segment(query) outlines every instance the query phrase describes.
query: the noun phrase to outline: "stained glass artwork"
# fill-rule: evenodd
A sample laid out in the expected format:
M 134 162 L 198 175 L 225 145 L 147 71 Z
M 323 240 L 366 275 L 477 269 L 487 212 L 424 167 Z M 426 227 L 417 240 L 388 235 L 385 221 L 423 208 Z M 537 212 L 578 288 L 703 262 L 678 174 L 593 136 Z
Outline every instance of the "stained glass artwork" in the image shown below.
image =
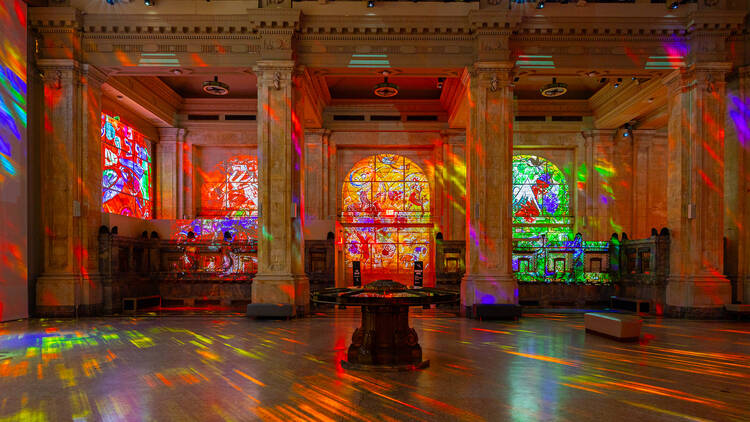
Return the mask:
M 201 187 L 201 207 L 198 214 L 203 217 L 248 217 L 257 215 L 258 188 L 257 171 L 257 158 L 253 156 L 239 155 L 219 163 L 214 170 L 203 175 L 204 181 Z
M 419 166 L 406 157 L 392 154 L 381 154 L 366 158 L 356 163 L 344 180 L 342 195 L 342 217 L 347 281 L 351 283 L 352 262 L 359 261 L 363 279 L 366 283 L 382 277 L 409 283 L 413 274 L 413 262 L 423 261 L 426 277 L 431 274 L 430 249 L 430 238 L 432 230 L 430 219 L 430 189 L 428 179 Z
M 343 187 L 343 213 L 345 217 L 397 218 L 430 217 L 430 196 L 428 179 L 419 166 L 409 159 L 400 155 L 386 154 L 381 154 L 366 158 L 356 163 L 345 179 Z
M 516 279 L 521 282 L 549 283 L 553 282 L 597 284 L 609 283 L 611 281 L 605 264 L 594 268 L 586 265 L 587 258 L 595 257 L 599 263 L 608 262 L 608 242 L 584 241 L 582 235 L 573 233 L 570 211 L 570 195 L 567 181 L 562 171 L 552 163 L 541 157 L 529 155 L 515 155 L 513 159 L 513 236 L 514 242 L 512 264 Z
M 152 219 L 152 163 L 149 143 L 141 134 L 115 117 L 103 113 L 101 117 L 102 165 L 103 170 L 102 179 L 102 208 L 104 212 L 112 213 L 145 219 Z
M 541 157 L 529 155 L 518 155 L 513 157 L 513 209 L 514 223 L 533 224 L 567 224 L 570 216 L 569 204 L 570 200 L 569 189 L 565 176 L 558 167 Z

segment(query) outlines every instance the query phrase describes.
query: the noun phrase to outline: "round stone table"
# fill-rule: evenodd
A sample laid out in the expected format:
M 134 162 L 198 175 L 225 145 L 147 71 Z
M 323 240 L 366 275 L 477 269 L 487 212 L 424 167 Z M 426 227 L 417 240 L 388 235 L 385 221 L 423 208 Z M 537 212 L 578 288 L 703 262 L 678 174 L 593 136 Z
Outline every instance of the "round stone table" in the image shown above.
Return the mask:
M 458 302 L 459 296 L 454 292 L 426 287 L 410 288 L 402 284 L 389 280 L 379 280 L 362 287 L 336 288 L 325 289 L 313 294 L 313 302 L 350 306 L 360 306 L 362 311 L 361 325 L 352 335 L 352 344 L 348 347 L 347 360 L 341 362 L 343 367 L 351 369 L 376 370 L 406 370 L 426 368 L 429 364 L 428 360 L 423 361 L 421 349 L 416 331 L 409 326 L 409 306 L 428 306 L 432 304 Z

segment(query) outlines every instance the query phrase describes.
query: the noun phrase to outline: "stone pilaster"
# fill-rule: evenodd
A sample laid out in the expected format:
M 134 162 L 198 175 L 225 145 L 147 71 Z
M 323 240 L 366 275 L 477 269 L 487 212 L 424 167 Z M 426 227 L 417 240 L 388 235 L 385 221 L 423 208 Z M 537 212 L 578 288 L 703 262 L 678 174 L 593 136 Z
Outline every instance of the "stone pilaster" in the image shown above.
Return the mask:
M 511 229 L 513 126 L 511 76 L 512 62 L 478 62 L 474 66 L 471 76 L 469 90 L 470 115 L 467 122 L 466 151 L 466 251 L 466 273 L 461 285 L 461 301 L 465 310 L 476 304 L 518 304 L 517 284 L 513 276 L 511 263 L 512 243 L 512 233 Z
M 667 222 L 671 232 L 670 255 L 670 271 L 667 288 L 667 315 L 707 316 L 719 314 L 724 304 L 730 301 L 731 288 L 728 280 L 723 274 L 724 177 L 723 173 L 725 98 L 725 87 L 724 76 L 729 67 L 726 63 L 702 63 L 685 70 L 674 71 L 665 81 L 668 87 L 668 167 Z
M 258 273 L 254 279 L 252 293 L 252 305 L 263 304 L 291 305 L 294 313 L 298 316 L 309 311 L 309 285 L 304 273 L 304 258 L 303 221 L 301 217 L 304 177 L 304 133 L 297 116 L 295 87 L 293 82 L 294 74 L 294 62 L 283 60 L 259 61 L 255 70 L 258 80 L 258 142 L 259 218 Z
M 651 229 L 649 224 L 653 201 L 652 195 L 656 190 L 656 183 L 660 182 L 654 177 L 650 168 L 652 153 L 651 147 L 653 143 L 654 134 L 654 130 L 637 130 L 632 132 L 633 154 L 633 167 L 632 194 L 632 228 L 629 234 L 632 239 L 642 239 L 650 237 Z M 658 230 L 662 227 L 653 227 Z
M 156 148 L 157 163 L 158 170 L 156 174 L 158 191 L 156 196 L 157 204 L 157 218 L 164 219 L 178 219 L 183 217 L 183 205 L 182 201 L 184 189 L 183 181 L 184 177 L 182 173 L 183 167 L 183 150 L 185 130 L 177 128 L 159 128 L 159 136 L 160 140 Z
M 95 68 L 73 60 L 61 59 L 40 59 L 36 64 L 44 76 L 44 102 L 41 117 L 45 123 L 45 130 L 41 131 L 41 191 L 45 196 L 41 212 L 42 225 L 45 229 L 43 271 L 36 284 L 36 308 L 39 315 L 58 315 L 93 314 L 101 311 L 102 293 L 98 262 L 98 230 L 101 223 L 101 151 L 100 136 L 101 114 L 101 85 L 107 76 Z

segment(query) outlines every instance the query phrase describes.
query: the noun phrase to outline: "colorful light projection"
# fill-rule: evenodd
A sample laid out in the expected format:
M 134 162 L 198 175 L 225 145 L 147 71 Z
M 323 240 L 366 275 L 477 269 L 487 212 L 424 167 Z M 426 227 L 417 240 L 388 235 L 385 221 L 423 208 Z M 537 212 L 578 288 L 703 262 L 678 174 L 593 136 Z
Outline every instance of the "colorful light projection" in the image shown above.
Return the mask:
M 258 169 L 256 156 L 238 155 L 221 162 L 216 166 L 215 170 L 209 173 L 203 173 L 204 182 L 201 187 L 201 208 L 198 214 L 202 217 L 227 217 L 232 218 L 257 216 L 258 205 L 258 182 L 257 175 Z
M 392 154 L 381 154 L 365 158 L 355 164 L 345 179 L 342 191 L 342 221 L 344 228 L 344 246 L 347 283 L 352 281 L 352 262 L 360 261 L 362 276 L 365 283 L 381 278 L 388 278 L 408 283 L 412 281 L 413 261 L 423 261 L 426 281 L 432 274 L 430 255 L 432 225 L 430 219 L 430 190 L 428 178 L 418 165 L 406 157 Z
M 543 234 L 564 240 L 572 239 L 570 227 L 572 223 L 569 206 L 570 202 L 569 187 L 564 174 L 556 165 L 541 157 L 530 155 L 515 155 L 513 159 L 513 202 L 512 207 L 514 231 L 514 238 L 535 238 Z
M 103 113 L 101 117 L 102 163 L 103 172 L 102 183 L 102 208 L 104 212 L 144 219 L 152 219 L 152 162 L 149 150 L 150 146 L 147 140 L 138 132 L 131 127 L 120 122 L 119 118 Z
M 27 148 L 26 138 L 27 116 L 27 67 L 26 38 L 27 6 L 23 0 L 0 0 L 0 85 L 0 321 L 28 317 L 27 256 L 27 187 L 26 170 Z
M 570 195 L 568 183 L 564 174 L 557 166 L 542 157 L 527 155 L 515 155 L 513 159 L 513 227 L 514 246 L 512 266 L 519 282 L 605 283 L 611 281 L 607 272 L 608 242 L 584 242 L 580 234 L 574 235 L 572 231 L 572 218 L 570 214 Z M 592 255 L 593 259 L 586 264 L 586 254 Z

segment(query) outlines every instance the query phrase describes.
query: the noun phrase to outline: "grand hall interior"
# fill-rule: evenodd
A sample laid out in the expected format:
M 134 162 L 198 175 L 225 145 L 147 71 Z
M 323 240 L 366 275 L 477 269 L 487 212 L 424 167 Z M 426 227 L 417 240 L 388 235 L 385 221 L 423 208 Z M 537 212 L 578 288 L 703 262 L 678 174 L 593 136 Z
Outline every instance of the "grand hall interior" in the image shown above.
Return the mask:
M 0 0 L 0 421 L 749 421 L 750 409 L 750 2 L 739 0 Z

